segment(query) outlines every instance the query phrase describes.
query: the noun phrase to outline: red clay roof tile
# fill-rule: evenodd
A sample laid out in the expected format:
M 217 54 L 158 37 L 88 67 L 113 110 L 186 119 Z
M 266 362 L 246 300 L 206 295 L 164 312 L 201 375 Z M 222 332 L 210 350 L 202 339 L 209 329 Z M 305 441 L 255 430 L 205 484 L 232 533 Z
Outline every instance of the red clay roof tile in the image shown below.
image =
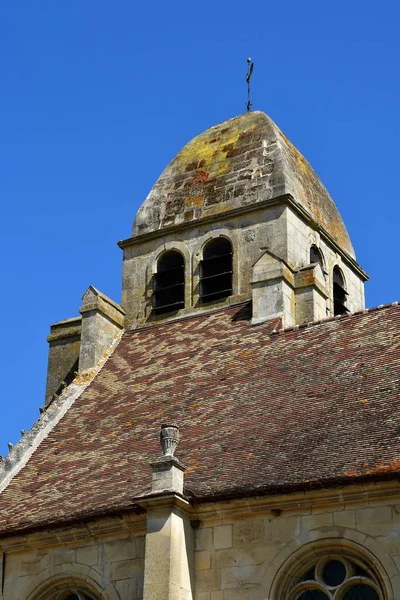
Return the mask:
M 196 499 L 283 491 L 315 485 L 326 486 L 366 477 L 389 476 L 400 471 L 400 403 L 399 390 L 400 358 L 400 306 L 393 306 L 274 335 L 275 321 L 256 327 L 250 326 L 248 306 L 238 306 L 126 333 L 101 371 L 39 447 L 0 497 L 0 531 L 4 533 L 130 507 L 134 497 L 149 491 L 151 480 L 150 461 L 160 454 L 158 439 L 161 423 L 172 420 L 180 425 L 181 440 L 176 455 L 188 468 L 185 474 L 185 493 Z

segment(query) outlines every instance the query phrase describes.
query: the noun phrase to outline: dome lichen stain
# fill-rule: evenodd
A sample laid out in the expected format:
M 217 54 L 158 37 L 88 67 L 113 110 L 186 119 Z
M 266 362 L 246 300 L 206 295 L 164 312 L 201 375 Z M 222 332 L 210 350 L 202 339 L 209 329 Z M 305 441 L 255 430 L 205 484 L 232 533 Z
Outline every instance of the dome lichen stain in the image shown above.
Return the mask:
M 133 228 L 133 236 L 200 220 L 237 209 L 264 203 L 274 197 L 292 196 L 307 212 L 310 218 L 325 229 L 341 247 L 354 257 L 354 253 L 348 234 L 338 211 L 327 191 L 308 162 L 266 114 L 258 111 L 251 111 L 213 127 L 197 136 L 184 147 L 160 176 L 138 213 Z
M 209 179 L 214 179 L 230 171 L 232 167 L 229 155 L 237 148 L 237 144 L 242 138 L 244 132 L 242 119 L 230 123 L 229 127 L 218 126 L 211 129 L 196 137 L 186 146 L 182 150 L 175 159 L 177 170 L 182 173 L 200 168 L 209 173 Z M 256 128 L 256 123 L 253 123 L 245 129 L 250 132 Z

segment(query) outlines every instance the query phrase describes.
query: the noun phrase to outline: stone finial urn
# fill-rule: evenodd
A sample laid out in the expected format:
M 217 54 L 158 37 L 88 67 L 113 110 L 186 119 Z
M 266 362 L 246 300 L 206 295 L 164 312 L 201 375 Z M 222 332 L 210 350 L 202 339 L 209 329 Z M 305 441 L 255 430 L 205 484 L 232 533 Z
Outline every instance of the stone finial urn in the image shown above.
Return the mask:
M 160 442 L 163 452 L 163 456 L 174 456 L 174 453 L 179 442 L 179 427 L 175 424 L 162 424 L 160 434 Z

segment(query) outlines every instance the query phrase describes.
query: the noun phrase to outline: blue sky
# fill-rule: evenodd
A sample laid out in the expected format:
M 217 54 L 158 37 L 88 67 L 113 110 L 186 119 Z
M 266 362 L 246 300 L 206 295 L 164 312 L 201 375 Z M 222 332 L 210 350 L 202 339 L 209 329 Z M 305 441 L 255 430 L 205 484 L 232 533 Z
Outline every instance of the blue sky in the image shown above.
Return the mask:
M 0 194 L 2 277 L 1 309 L 3 337 L 0 360 L 2 375 L 2 416 L 0 420 L 0 454 L 6 454 L 6 441 L 18 442 L 20 429 L 29 429 L 43 404 L 47 362 L 47 336 L 52 322 L 78 314 L 81 296 L 91 283 L 116 301 L 120 301 L 122 254 L 115 242 L 129 236 L 135 213 L 163 169 L 185 143 L 204 129 L 245 111 L 247 55 L 254 59 L 253 106 L 268 113 L 311 163 L 335 200 L 348 228 L 360 264 L 372 277 L 366 288 L 368 307 L 400 299 L 398 248 L 400 213 L 398 194 L 398 166 L 400 129 L 399 102 L 399 12 L 397 3 L 354 0 L 269 2 L 205 1 L 199 4 L 178 1 L 141 3 L 125 0 L 21 0 L 0 3 L 1 94 L 0 99 Z

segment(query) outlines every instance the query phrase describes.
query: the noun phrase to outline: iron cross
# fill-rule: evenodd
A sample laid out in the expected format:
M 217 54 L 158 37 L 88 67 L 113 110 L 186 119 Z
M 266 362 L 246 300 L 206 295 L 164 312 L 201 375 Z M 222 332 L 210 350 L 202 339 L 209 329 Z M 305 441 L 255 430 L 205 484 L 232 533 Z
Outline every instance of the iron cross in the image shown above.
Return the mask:
M 246 80 L 248 88 L 248 100 L 246 106 L 248 111 L 252 110 L 251 109 L 252 104 L 250 98 L 250 81 L 252 73 L 253 73 L 254 65 L 250 57 L 248 58 L 247 59 L 248 67 L 248 71 L 246 76 Z

